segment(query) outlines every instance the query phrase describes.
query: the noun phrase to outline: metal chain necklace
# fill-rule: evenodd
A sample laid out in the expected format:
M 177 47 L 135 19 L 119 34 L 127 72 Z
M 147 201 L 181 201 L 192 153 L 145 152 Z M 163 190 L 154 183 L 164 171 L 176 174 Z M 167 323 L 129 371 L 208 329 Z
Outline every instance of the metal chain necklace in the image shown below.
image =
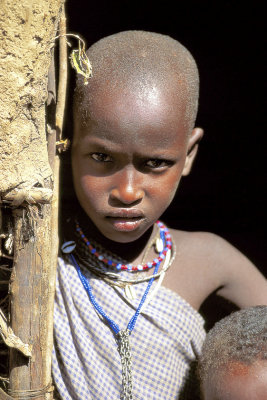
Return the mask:
M 129 337 L 130 333 L 131 332 L 127 329 L 120 331 L 117 336 L 118 338 L 118 351 L 121 359 L 122 371 L 122 387 L 121 398 L 124 400 L 133 400 L 132 391 L 132 385 L 133 387 L 132 378 L 132 366 L 131 351 Z
M 119 356 L 120 354 L 122 369 L 122 381 L 121 400 L 133 400 L 132 391 L 133 384 L 132 381 L 132 364 L 130 344 L 130 335 L 136 323 L 137 319 L 146 300 L 150 289 L 154 280 L 154 276 L 157 275 L 160 264 L 165 257 L 163 252 L 166 247 L 166 241 L 168 241 L 168 250 L 171 251 L 172 247 L 171 237 L 166 227 L 162 224 L 165 228 L 160 229 L 160 236 L 164 244 L 163 249 L 160 253 L 155 264 L 155 268 L 144 293 L 134 315 L 133 315 L 128 324 L 126 329 L 122 330 L 119 327 L 105 312 L 96 300 L 92 291 L 90 283 L 82 273 L 80 267 L 75 258 L 74 255 L 69 252 L 69 256 L 71 260 L 76 268 L 79 277 L 87 293 L 92 304 L 97 312 L 104 318 L 115 335 L 117 341 Z

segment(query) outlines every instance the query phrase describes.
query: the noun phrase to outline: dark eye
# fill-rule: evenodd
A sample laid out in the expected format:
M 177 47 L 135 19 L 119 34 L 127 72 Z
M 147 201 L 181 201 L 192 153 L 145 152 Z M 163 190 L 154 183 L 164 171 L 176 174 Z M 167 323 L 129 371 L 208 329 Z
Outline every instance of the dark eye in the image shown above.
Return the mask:
M 164 168 L 170 165 L 170 164 L 171 163 L 166 160 L 156 159 L 152 159 L 147 161 L 146 162 L 146 166 L 153 169 L 157 169 Z
M 96 153 L 91 153 L 91 155 L 92 159 L 98 162 L 111 162 L 112 160 L 112 158 L 108 155 L 104 153 L 94 152 Z

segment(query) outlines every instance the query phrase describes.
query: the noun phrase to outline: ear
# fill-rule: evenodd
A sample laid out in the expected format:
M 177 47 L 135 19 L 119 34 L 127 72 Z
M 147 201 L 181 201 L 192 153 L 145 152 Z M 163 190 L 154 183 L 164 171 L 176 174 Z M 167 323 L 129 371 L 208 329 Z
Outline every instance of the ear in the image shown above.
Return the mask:
M 186 158 L 184 167 L 182 175 L 185 176 L 189 174 L 191 170 L 192 166 L 198 150 L 198 144 L 202 137 L 203 137 L 204 131 L 202 128 L 198 127 L 194 128 L 190 136 L 188 144 L 188 152 Z

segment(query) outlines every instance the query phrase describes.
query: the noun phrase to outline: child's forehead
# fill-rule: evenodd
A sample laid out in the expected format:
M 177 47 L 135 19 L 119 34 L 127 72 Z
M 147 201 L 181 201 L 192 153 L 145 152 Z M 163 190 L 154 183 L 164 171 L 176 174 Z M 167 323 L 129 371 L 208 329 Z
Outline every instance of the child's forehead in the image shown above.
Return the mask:
M 235 400 L 239 394 L 241 399 L 248 395 L 249 399 L 253 399 L 249 395 L 250 392 L 255 394 L 255 399 L 266 399 L 266 397 L 261 397 L 263 392 L 266 396 L 267 390 L 267 360 L 257 360 L 250 364 L 246 364 L 241 362 L 231 362 L 226 372 L 223 377 L 223 387 L 230 391 L 228 392 L 233 394 Z
M 265 373 L 267 378 L 267 360 L 256 359 L 254 362 L 248 364 L 240 361 L 230 361 L 226 368 L 226 374 L 225 376 L 231 379 L 234 378 L 250 376 L 257 375 L 257 376 L 261 374 L 261 373 Z
M 88 112 L 89 118 L 82 124 L 78 122 L 75 129 L 85 136 L 94 134 L 103 138 L 108 137 L 114 142 L 119 141 L 121 144 L 123 137 L 125 141 L 133 141 L 133 144 L 137 143 L 147 145 L 147 141 L 151 141 L 151 145 L 158 146 L 160 141 L 163 145 L 165 141 L 176 142 L 177 136 L 184 140 L 188 135 L 188 128 L 186 122 L 185 111 L 186 107 L 179 95 L 171 88 L 168 90 L 163 90 L 159 87 L 155 85 L 147 87 L 146 91 L 133 90 L 123 87 L 118 87 L 112 90 L 105 88 L 98 89 L 95 96 L 90 102 L 88 106 Z
M 168 109 L 168 112 L 174 111 L 178 113 L 184 109 L 186 102 L 181 92 L 172 85 L 166 88 L 163 88 L 156 84 L 155 84 L 140 88 L 120 87 L 113 88 L 109 90 L 105 88 L 97 92 L 92 100 L 91 107 L 95 113 L 97 111 L 101 112 L 103 109 L 107 112 L 110 108 L 117 111 L 121 110 L 128 111 L 129 114 L 142 113 L 140 112 L 151 113 L 158 112 L 162 109 Z
M 176 88 L 174 84 L 171 84 L 166 87 L 163 87 L 155 83 L 140 87 L 142 88 L 128 86 L 124 84 L 116 87 L 106 84 L 102 84 L 95 88 L 93 96 L 90 92 L 89 102 L 84 96 L 82 107 L 77 109 L 75 117 L 78 123 L 85 113 L 91 120 L 104 123 L 113 119 L 119 119 L 122 124 L 124 122 L 128 124 L 132 121 L 139 120 L 144 122 L 146 120 L 151 123 L 159 121 L 161 123 L 175 121 L 177 124 L 177 119 L 185 121 L 186 117 L 186 110 L 187 106 L 185 97 L 180 88 Z
M 214 398 L 221 400 L 266 400 L 267 386 L 267 360 L 257 360 L 250 364 L 244 363 L 240 361 L 229 361 L 229 363 L 223 366 L 213 375 L 211 379 L 207 379 L 204 383 L 205 400 L 214 400 Z

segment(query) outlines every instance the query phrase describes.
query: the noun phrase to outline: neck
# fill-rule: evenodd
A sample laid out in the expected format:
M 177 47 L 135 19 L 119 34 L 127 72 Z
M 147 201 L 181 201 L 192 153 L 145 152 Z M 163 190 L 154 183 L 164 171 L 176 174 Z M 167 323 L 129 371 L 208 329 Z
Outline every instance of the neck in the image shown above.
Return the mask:
M 129 263 L 140 263 L 145 249 L 149 241 L 154 235 L 156 232 L 156 228 L 153 226 L 149 229 L 138 239 L 132 242 L 125 243 L 121 243 L 113 241 L 105 237 L 97 228 L 86 214 L 82 211 L 77 217 L 78 221 L 81 226 L 84 233 L 88 238 L 93 240 L 98 243 L 106 249 L 117 255 Z

